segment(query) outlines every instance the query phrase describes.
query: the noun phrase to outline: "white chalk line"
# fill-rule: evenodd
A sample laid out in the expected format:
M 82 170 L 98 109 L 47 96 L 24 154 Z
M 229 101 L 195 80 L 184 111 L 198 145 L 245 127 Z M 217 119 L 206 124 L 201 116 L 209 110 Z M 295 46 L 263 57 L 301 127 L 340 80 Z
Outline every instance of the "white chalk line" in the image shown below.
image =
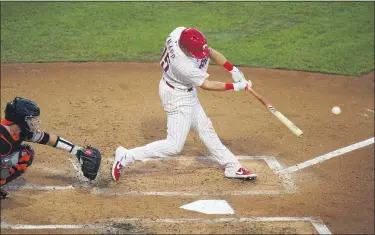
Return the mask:
M 286 172 L 286 173 L 279 174 L 281 173 L 279 171 L 284 168 L 281 165 L 274 156 L 265 156 L 262 155 L 258 156 L 235 156 L 240 160 L 264 160 L 274 173 L 279 176 L 279 177 L 282 181 L 283 186 L 285 187 L 287 192 L 294 192 L 296 191 L 296 187 L 292 179 L 290 174 Z M 177 156 L 179 157 L 175 157 L 155 158 L 149 159 L 149 161 L 152 161 L 160 159 L 171 160 L 175 159 L 176 160 L 186 161 L 199 160 L 207 160 L 215 162 L 213 158 L 209 156 L 199 156 L 191 157 L 181 156 Z M 270 191 L 270 193 L 264 193 L 264 190 L 256 192 L 250 194 L 280 194 L 280 190 L 276 192 Z M 105 158 L 107 162 L 113 163 L 115 159 L 111 158 Z M 181 192 L 170 192 L 173 194 L 179 193 Z M 156 195 L 156 192 L 152 192 L 152 195 Z M 246 193 L 247 194 L 240 194 L 243 195 L 250 195 Z M 130 192 L 130 194 L 134 194 L 132 193 Z
M 374 110 L 369 109 L 365 109 L 368 111 L 372 113 L 374 113 Z
M 275 157 L 267 157 L 269 158 L 265 158 L 265 160 L 268 165 L 273 171 L 281 180 L 282 185 L 286 188 L 286 192 L 284 193 L 293 193 L 297 191 L 297 188 L 294 182 L 290 173 L 288 172 L 278 172 L 283 169 L 283 166 L 277 161 Z
M 83 174 L 80 169 L 81 166 L 77 159 L 72 160 L 74 159 L 69 158 L 69 160 L 72 164 L 74 169 L 75 169 L 76 173 L 77 176 L 81 187 L 89 187 L 90 183 L 90 180 L 86 178 Z
M 277 195 L 293 193 L 297 190 L 289 173 L 279 173 L 278 170 L 282 168 L 281 164 L 272 156 L 236 156 L 241 160 L 264 160 L 274 173 L 281 179 L 281 184 L 286 188 L 279 190 L 261 190 L 243 191 L 199 192 L 195 192 L 177 191 L 173 192 L 153 191 L 146 192 L 136 191 L 116 192 L 116 189 L 108 188 L 91 187 L 89 180 L 84 177 L 81 172 L 79 162 L 72 159 L 69 159 L 75 170 L 80 183 L 79 185 L 61 186 L 43 186 L 35 185 L 13 186 L 11 187 L 15 189 L 36 190 L 71 190 L 76 188 L 76 186 L 86 188 L 90 188 L 90 193 L 95 195 L 120 196 L 222 196 L 231 195 L 235 196 L 256 195 Z M 214 160 L 208 156 L 187 157 L 181 156 L 183 157 L 176 157 L 162 158 L 168 160 L 180 160 L 184 161 L 199 160 Z M 108 161 L 113 162 L 113 159 L 105 158 Z M 157 160 L 156 158 L 151 160 Z
M 235 196 L 250 195 L 277 195 L 289 193 L 293 192 L 286 190 L 264 190 L 242 191 L 233 191 L 215 192 L 213 193 L 207 192 L 157 192 L 159 191 L 153 192 L 154 191 L 146 192 L 133 191 L 121 192 L 117 192 L 112 189 L 108 188 L 104 188 L 92 187 L 90 193 L 94 195 L 119 196 L 220 196 L 231 195 Z M 50 191 L 59 190 L 73 190 L 78 188 L 72 185 L 66 186 L 43 186 L 37 185 L 30 184 L 26 185 L 21 186 L 15 185 L 8 186 L 7 189 L 30 190 L 38 190 L 45 191 L 52 190 Z
M 25 185 L 10 185 L 5 187 L 8 189 L 29 190 L 74 190 L 76 187 L 72 185 L 64 186 L 47 186 L 32 184 L 27 184 Z M 90 186 L 90 182 L 87 178 L 82 175 L 80 168 L 80 163 L 76 159 L 74 160 L 70 158 L 69 159 L 69 160 L 72 164 L 74 169 L 75 169 L 77 177 L 80 183 L 76 186 L 83 187 L 88 187 Z M 50 170 L 50 172 L 53 172 L 58 173 L 59 171 Z M 43 167 L 39 167 L 40 169 L 44 169 Z
M 323 155 L 307 161 L 295 165 L 281 170 L 280 169 L 279 173 L 291 173 L 302 169 L 313 165 L 341 155 L 369 145 L 374 144 L 374 137 L 368 139 L 361 142 L 356 143 L 346 147 L 333 151 Z
M 214 161 L 212 157 L 208 156 L 196 156 L 192 157 L 182 156 L 176 156 L 172 157 L 154 158 L 150 158 L 145 161 L 169 160 L 186 161 L 199 160 L 207 160 Z M 271 156 L 237 156 L 238 159 L 243 160 L 265 160 L 269 158 L 275 158 Z M 112 163 L 114 162 L 114 158 L 104 158 L 103 160 L 108 162 Z
M 250 192 L 248 191 L 232 192 L 236 195 L 250 195 L 273 194 L 290 193 L 296 191 L 296 187 L 291 177 L 290 173 L 294 172 L 313 165 L 341 155 L 348 152 L 367 146 L 374 143 L 374 137 L 366 140 L 331 152 L 307 161 L 284 169 L 279 162 L 273 156 L 238 156 L 238 159 L 243 160 L 264 160 L 268 165 L 279 177 L 282 181 L 282 183 L 286 189 L 287 192 L 262 190 Z M 93 188 L 92 193 L 96 194 L 119 195 L 151 195 L 174 196 L 186 196 L 211 195 L 209 194 L 200 192 L 196 193 L 192 192 L 108 192 L 110 189 L 105 189 Z M 79 169 L 79 163 L 69 159 L 74 167 L 81 182 L 88 184 L 88 180 L 82 175 Z M 199 157 L 188 157 L 164 158 L 166 159 L 189 160 L 200 159 L 207 160 L 211 160 L 210 157 L 197 156 Z M 24 186 L 21 188 L 32 189 L 37 189 L 46 190 L 56 188 L 56 186 L 37 186 Z M 222 192 L 222 194 L 215 194 L 218 195 L 229 195 L 231 192 Z M 63 190 L 66 189 L 71 189 L 72 186 L 67 186 L 59 189 Z M 113 159 L 106 158 L 107 161 L 113 161 Z
M 65 186 L 44 186 L 32 184 L 28 184 L 24 185 L 10 185 L 5 188 L 9 189 L 13 189 L 28 190 L 64 190 L 70 190 L 75 189 L 75 187 L 71 185 Z
M 240 160 L 264 160 L 274 173 L 281 179 L 281 184 L 286 188 L 282 190 L 262 190 L 242 191 L 200 192 L 145 192 L 136 191 L 120 192 L 116 192 L 116 190 L 109 188 L 99 188 L 95 187 L 91 189 L 91 193 L 97 195 L 120 196 L 225 196 L 229 195 L 234 196 L 259 195 L 276 195 L 287 194 L 296 192 L 296 187 L 289 173 L 280 173 L 277 171 L 283 168 L 276 158 L 272 156 L 236 156 Z M 161 159 L 170 160 L 179 160 L 183 161 L 202 160 L 206 160 L 215 161 L 209 156 L 200 156 L 192 157 L 181 156 L 177 157 L 167 157 Z M 108 162 L 113 162 L 113 158 L 106 158 Z M 158 160 L 158 158 L 151 158 L 150 161 Z
M 234 196 L 257 195 L 277 195 L 291 193 L 293 193 L 287 190 L 263 190 L 241 191 L 233 191 L 211 192 L 185 192 L 181 191 L 171 192 L 151 192 L 132 191 L 124 192 L 117 192 L 111 189 L 94 188 L 89 192 L 94 195 L 117 196 L 172 196 L 170 197 L 177 196 L 185 196 L 189 197 L 198 196 Z
M 4 229 L 30 229 L 28 230 L 35 229 L 91 229 L 106 228 L 110 228 L 112 223 L 127 223 L 131 222 L 154 223 L 185 223 L 189 222 L 206 223 L 229 223 L 227 222 L 234 223 L 257 222 L 310 222 L 319 233 L 320 234 L 332 234 L 329 230 L 320 219 L 315 218 L 311 217 L 249 217 L 247 218 L 217 218 L 213 219 L 193 218 L 184 218 L 172 219 L 168 218 L 162 219 L 136 218 L 116 218 L 104 220 L 104 222 L 91 224 L 87 224 L 53 225 L 37 225 L 15 224 L 9 224 L 3 221 L 1 223 L 1 228 Z
M 319 219 L 312 219 L 311 222 L 312 224 L 319 233 L 320 234 L 332 234 L 331 232 L 325 224 Z
M 366 114 L 364 113 L 359 113 L 359 115 L 366 117 L 370 117 Z
M 100 225 L 99 226 L 92 224 L 72 225 L 31 225 L 17 224 L 13 225 L 5 223 L 6 222 L 1 222 L 1 228 L 4 229 L 26 230 L 41 229 L 81 229 L 86 228 L 90 229 L 101 228 L 104 226 Z

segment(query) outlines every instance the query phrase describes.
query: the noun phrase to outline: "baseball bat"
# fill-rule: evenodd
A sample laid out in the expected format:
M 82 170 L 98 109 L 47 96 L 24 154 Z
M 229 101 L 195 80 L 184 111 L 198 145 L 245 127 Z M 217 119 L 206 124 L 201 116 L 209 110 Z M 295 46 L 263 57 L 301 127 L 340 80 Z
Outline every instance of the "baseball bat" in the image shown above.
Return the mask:
M 273 114 L 291 131 L 298 137 L 300 137 L 303 133 L 299 128 L 286 117 L 274 107 L 270 104 L 265 101 L 262 97 L 251 88 L 248 88 L 248 89 L 264 106 Z

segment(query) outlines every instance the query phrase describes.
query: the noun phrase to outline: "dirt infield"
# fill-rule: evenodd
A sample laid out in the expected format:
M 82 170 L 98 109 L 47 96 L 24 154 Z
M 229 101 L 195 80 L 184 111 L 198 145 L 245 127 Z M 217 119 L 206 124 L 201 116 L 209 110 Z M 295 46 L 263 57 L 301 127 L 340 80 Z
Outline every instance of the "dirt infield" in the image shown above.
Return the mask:
M 52 63 L 48 64 L 1 64 L 1 109 L 2 117 L 6 102 L 19 95 L 36 101 L 41 107 L 42 129 L 62 136 L 80 145 L 90 144 L 99 148 L 104 156 L 99 178 L 89 186 L 77 175 L 72 163 L 73 157 L 62 151 L 39 145 L 34 145 L 37 154 L 30 170 L 12 185 L 18 189 L 10 190 L 11 198 L 1 202 L 2 233 L 195 233 L 217 233 L 221 234 L 260 233 L 290 234 L 301 233 L 318 233 L 312 219 L 282 221 L 248 220 L 240 218 L 319 218 L 332 233 L 363 234 L 374 234 L 374 144 L 370 145 L 295 172 L 291 174 L 295 188 L 288 188 L 286 181 L 277 175 L 269 162 L 276 161 L 282 167 L 288 167 L 370 138 L 374 136 L 374 73 L 358 77 L 318 74 L 303 72 L 248 68 L 242 68 L 245 75 L 252 80 L 254 89 L 305 132 L 302 138 L 297 138 L 260 104 L 249 92 L 216 92 L 198 91 L 201 103 L 224 144 L 238 156 L 253 156 L 239 160 L 246 166 L 255 169 L 260 177 L 255 183 L 225 179 L 221 168 L 204 158 L 208 153 L 196 134 L 192 131 L 180 156 L 175 158 L 138 163 L 126 170 L 120 182 L 116 183 L 111 180 L 110 171 L 112 155 L 118 145 L 130 148 L 142 145 L 166 137 L 166 117 L 158 96 L 158 84 L 160 80 L 160 68 L 158 64 L 122 63 Z M 227 201 L 235 211 L 234 215 L 207 215 L 181 209 L 180 206 L 201 199 L 222 199 Z M 210 66 L 210 80 L 231 81 L 229 74 L 217 66 Z M 39 225 L 78 225 L 74 228 L 42 229 Z M 28 229 L 17 230 L 7 225 L 36 225 Z M 332 106 L 340 106 L 343 112 L 338 116 L 331 113 Z M 33 185 L 41 188 L 51 186 L 61 187 L 36 190 Z

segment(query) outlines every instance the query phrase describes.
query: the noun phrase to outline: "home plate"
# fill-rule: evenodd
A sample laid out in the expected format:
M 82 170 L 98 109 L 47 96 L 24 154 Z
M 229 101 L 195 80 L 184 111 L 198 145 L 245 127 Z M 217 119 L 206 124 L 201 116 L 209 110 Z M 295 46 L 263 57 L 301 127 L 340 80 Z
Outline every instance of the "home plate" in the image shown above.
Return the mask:
M 200 200 L 181 206 L 180 208 L 192 211 L 194 211 L 206 214 L 234 214 L 234 211 L 230 205 L 224 200 Z

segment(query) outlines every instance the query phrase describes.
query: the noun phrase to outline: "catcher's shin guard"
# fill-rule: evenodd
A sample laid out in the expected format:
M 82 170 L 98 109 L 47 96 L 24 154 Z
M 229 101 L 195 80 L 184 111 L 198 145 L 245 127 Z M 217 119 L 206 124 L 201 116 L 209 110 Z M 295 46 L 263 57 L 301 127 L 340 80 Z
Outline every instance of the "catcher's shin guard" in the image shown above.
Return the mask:
M 27 166 L 28 167 L 32 165 L 33 159 L 35 153 L 32 147 L 31 146 L 26 144 L 27 145 L 22 145 L 22 149 L 23 149 L 20 153 L 19 164 L 26 164 Z

